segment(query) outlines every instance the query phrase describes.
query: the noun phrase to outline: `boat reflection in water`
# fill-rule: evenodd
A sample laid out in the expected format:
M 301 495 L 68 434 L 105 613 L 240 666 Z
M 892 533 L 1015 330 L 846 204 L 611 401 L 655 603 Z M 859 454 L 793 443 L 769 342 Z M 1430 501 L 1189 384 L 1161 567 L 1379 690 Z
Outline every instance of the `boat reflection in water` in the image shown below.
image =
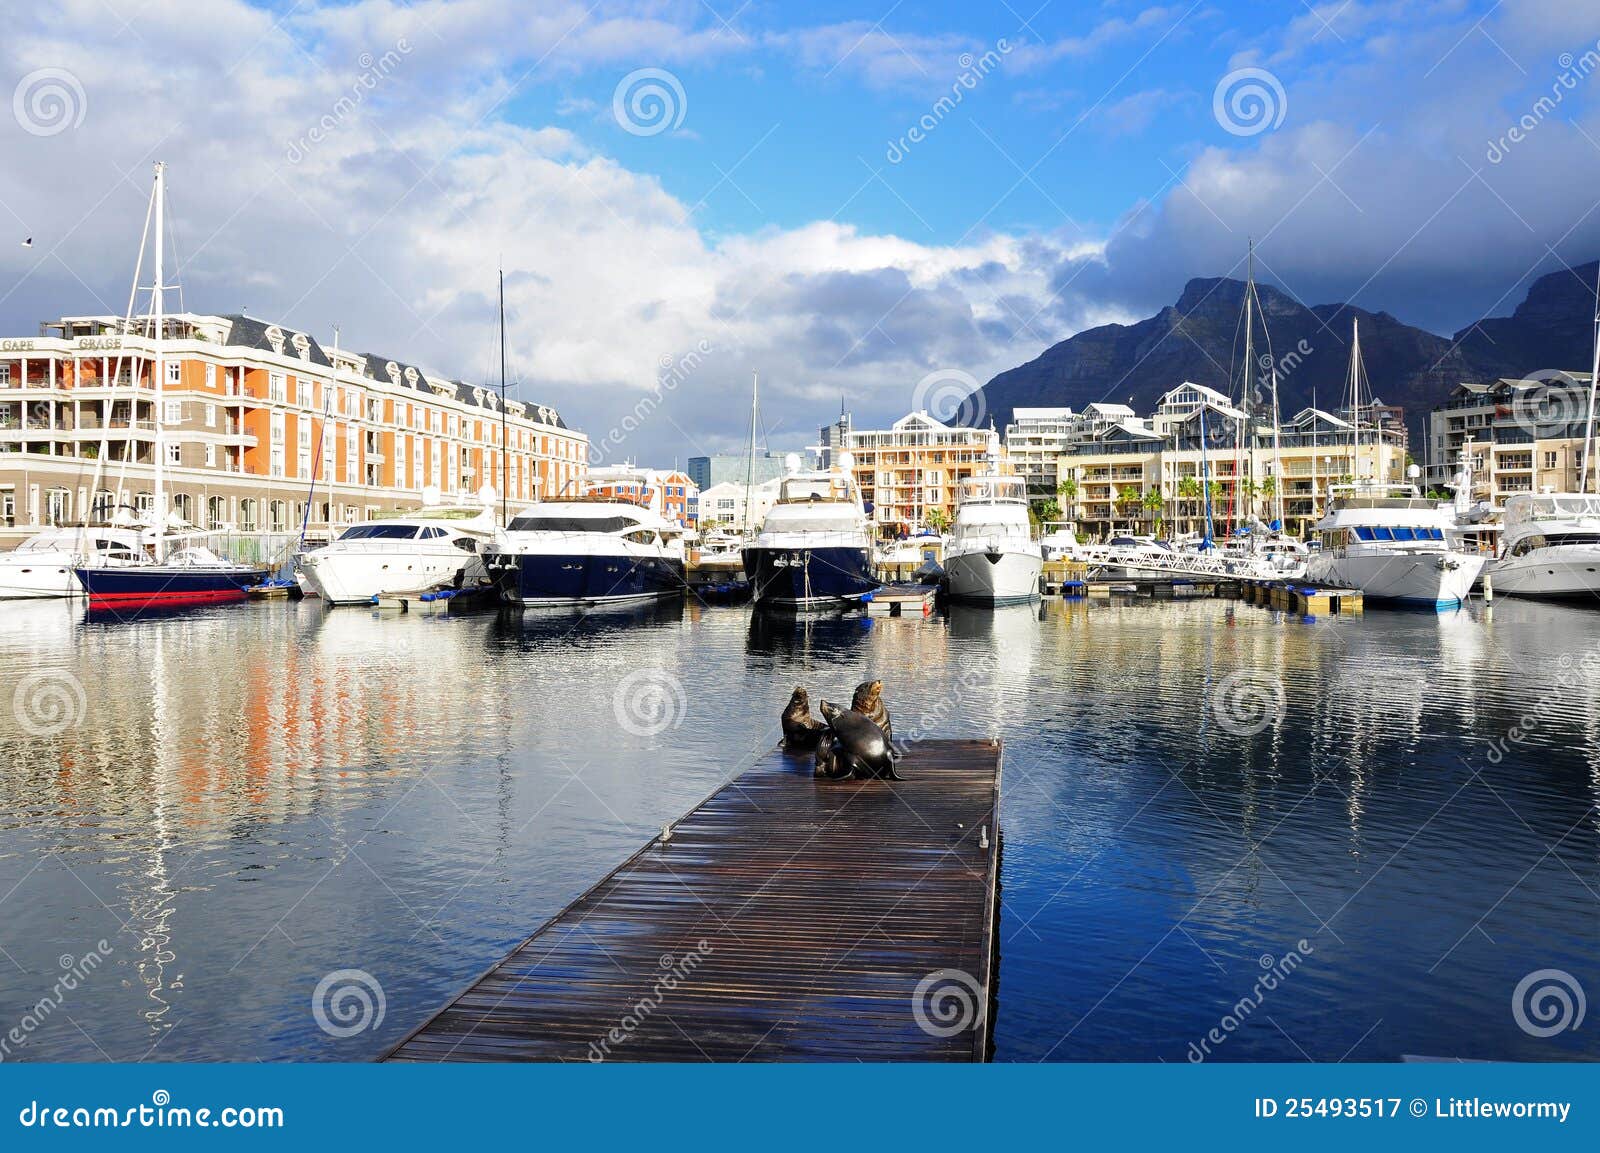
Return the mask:
M 9 891 L 0 1005 L 36 1004 L 63 951 L 81 955 L 103 937 L 115 950 L 74 994 L 70 1015 L 51 1017 L 20 1051 L 35 1059 L 164 1059 L 355 1059 L 378 1055 L 541 922 L 778 741 L 777 714 L 796 682 L 835 702 L 866 678 L 882 679 L 897 738 L 1000 736 L 1005 742 L 1005 893 L 998 926 L 1004 967 L 996 1042 L 1000 1060 L 1178 1060 L 1247 990 L 1261 959 L 1308 941 L 1315 951 L 1218 1054 L 1240 1060 L 1292 1060 L 1308 1053 L 1387 1061 L 1409 1052 L 1534 1061 L 1600 1056 L 1589 1029 L 1536 1039 L 1518 1029 L 1504 1003 L 1521 978 L 1540 967 L 1582 973 L 1600 949 L 1593 892 L 1600 891 L 1600 680 L 1583 661 L 1600 650 L 1600 617 L 1590 611 L 1510 598 L 1455 614 L 1372 613 L 1313 621 L 1219 600 L 1060 603 L 892 619 L 838 614 L 808 618 L 670 603 L 576 613 L 389 614 L 280 602 L 100 627 L 50 601 L 0 606 L 0 714 L 30 718 L 0 727 L 0 894 Z M 381 981 L 388 1007 L 382 1026 L 339 1041 L 319 1030 L 306 1005 L 325 974 L 352 966 Z M 52 686 L 66 711 L 28 710 L 29 694 Z

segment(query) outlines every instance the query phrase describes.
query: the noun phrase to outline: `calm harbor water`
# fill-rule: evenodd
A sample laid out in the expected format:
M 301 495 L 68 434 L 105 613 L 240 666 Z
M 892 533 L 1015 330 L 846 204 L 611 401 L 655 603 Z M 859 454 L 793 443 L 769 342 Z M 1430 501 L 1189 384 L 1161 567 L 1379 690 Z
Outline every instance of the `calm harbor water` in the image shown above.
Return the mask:
M 766 618 L 739 607 L 432 619 L 290 603 L 241 606 L 133 623 L 97 623 L 64 604 L 0 604 L 0 1034 L 24 1018 L 69 967 L 106 941 L 106 958 L 3 1055 L 8 1060 L 366 1059 L 383 1050 L 656 831 L 776 742 L 776 715 L 796 682 L 830 698 L 875 675 L 898 719 L 945 701 L 935 736 L 1000 735 L 1005 741 L 1003 894 L 998 1059 L 1188 1061 L 1213 1029 L 1212 1060 L 1394 1060 L 1405 1054 L 1533 1060 L 1600 1057 L 1600 1032 L 1589 1026 L 1541 1038 L 1519 1025 L 1512 994 L 1527 974 L 1552 968 L 1600 994 L 1600 679 L 1585 676 L 1584 656 L 1600 650 L 1600 611 L 1506 602 L 1445 615 L 1378 612 L 1311 622 L 1231 602 L 1076 603 L 908 620 Z M 310 1008 L 318 980 L 340 968 L 368 971 L 385 993 L 381 1025 L 342 1040 L 321 1029 Z

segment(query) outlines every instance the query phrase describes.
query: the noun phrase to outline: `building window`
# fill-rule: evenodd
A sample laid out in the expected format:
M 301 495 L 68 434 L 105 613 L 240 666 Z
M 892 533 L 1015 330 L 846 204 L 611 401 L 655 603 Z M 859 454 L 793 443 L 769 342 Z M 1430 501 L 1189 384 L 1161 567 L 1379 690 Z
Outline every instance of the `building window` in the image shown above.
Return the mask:
M 164 403 L 164 422 L 169 425 L 175 425 L 182 422 L 182 402 L 169 400 Z
M 217 406 L 208 403 L 205 407 L 205 423 L 207 427 L 216 427 Z
M 244 498 L 239 501 L 239 522 L 241 531 L 254 532 L 257 526 L 256 501 L 252 498 Z
M 177 443 L 170 443 L 166 446 L 167 450 L 168 463 L 172 465 L 181 465 L 181 445 Z
M 216 445 L 207 443 L 205 446 L 204 453 L 204 460 L 206 468 L 214 468 L 216 461 Z
M 275 445 L 271 448 L 270 459 L 270 470 L 272 476 L 281 478 L 284 474 L 285 460 L 283 448 L 279 445 Z
M 204 373 L 205 386 L 208 390 L 216 388 L 216 365 L 207 363 L 205 366 Z
M 11 383 L 11 366 L 8 364 L 0 364 L 0 386 L 9 386 Z
M 296 403 L 301 407 L 310 407 L 311 403 L 311 394 L 309 382 L 303 379 L 297 378 L 296 387 Z
M 281 373 L 270 373 L 269 378 L 269 399 L 278 402 L 283 402 L 286 398 L 286 376 Z
M 207 502 L 207 527 L 215 529 L 222 526 L 226 519 L 225 502 L 224 498 L 212 495 Z
M 301 451 L 298 455 L 298 460 L 297 475 L 303 478 L 309 478 L 311 471 L 311 454 L 307 451 Z
M 1546 469 L 1553 469 L 1557 467 L 1557 453 L 1553 451 L 1546 451 L 1543 455 L 1543 467 Z
M 179 361 L 170 361 L 166 363 L 166 371 L 165 378 L 167 384 L 180 384 L 182 380 L 182 363 Z
M 282 445 L 285 441 L 285 418 L 283 413 L 272 413 L 270 419 L 270 443 L 275 446 Z

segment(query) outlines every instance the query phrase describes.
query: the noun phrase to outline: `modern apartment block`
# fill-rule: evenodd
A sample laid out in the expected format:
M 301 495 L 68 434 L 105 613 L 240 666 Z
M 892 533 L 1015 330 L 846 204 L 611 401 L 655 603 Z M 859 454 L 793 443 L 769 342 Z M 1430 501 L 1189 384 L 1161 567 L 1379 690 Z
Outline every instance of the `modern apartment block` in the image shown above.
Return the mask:
M 1470 455 L 1473 467 L 1473 498 L 1500 507 L 1510 494 L 1547 491 L 1578 491 L 1583 469 L 1584 438 L 1589 419 L 1590 373 L 1562 371 L 1537 380 L 1504 378 L 1488 383 L 1462 383 L 1430 414 L 1427 475 L 1430 485 L 1450 484 L 1465 455 Z M 1596 460 L 1590 460 L 1590 492 L 1596 489 Z
M 1350 416 L 1307 407 L 1275 430 L 1263 421 L 1250 428 L 1243 413 L 1218 391 L 1187 382 L 1165 393 L 1151 417 L 1122 419 L 1069 446 L 1057 461 L 1058 478 L 1070 482 L 1071 495 L 1060 499 L 1063 518 L 1077 521 L 1081 532 L 1100 537 L 1128 533 L 1172 535 L 1206 530 L 1206 485 L 1211 487 L 1212 531 L 1219 536 L 1238 520 L 1274 520 L 1281 488 L 1285 531 L 1303 536 L 1325 511 L 1329 484 L 1368 480 L 1399 484 L 1405 480 L 1406 444 L 1403 421 L 1364 409 L 1359 429 Z
M 105 519 L 121 508 L 147 515 L 152 512 L 156 421 L 163 422 L 170 512 L 199 528 L 262 532 L 298 531 L 304 518 L 314 531 L 420 504 L 426 489 L 449 501 L 469 501 L 487 484 L 516 504 L 559 493 L 586 471 L 588 442 L 550 407 L 511 400 L 503 408 L 497 391 L 438 376 L 406 362 L 328 347 L 308 334 L 240 315 L 181 314 L 165 318 L 162 381 L 154 378 L 151 320 L 101 316 L 72 316 L 42 324 L 38 337 L 0 339 L 0 529 L 11 544 L 35 526 Z

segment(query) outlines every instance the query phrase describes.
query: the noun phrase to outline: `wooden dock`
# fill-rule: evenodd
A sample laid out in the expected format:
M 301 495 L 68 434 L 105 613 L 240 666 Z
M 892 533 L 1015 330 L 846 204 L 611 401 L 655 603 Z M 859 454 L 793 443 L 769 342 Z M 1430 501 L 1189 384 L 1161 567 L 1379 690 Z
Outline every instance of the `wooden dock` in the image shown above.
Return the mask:
M 1289 581 L 1241 581 L 1239 596 L 1249 603 L 1306 616 L 1347 615 L 1361 614 L 1364 609 L 1364 597 L 1361 590 L 1318 585 Z
M 386 1060 L 415 1061 L 892 1061 L 979 1061 L 987 1059 L 991 1036 L 999 862 L 998 810 L 1002 749 L 997 742 L 968 740 L 914 742 L 899 766 L 904 781 L 819 781 L 812 774 L 811 758 L 774 752 L 723 787 L 585 893 L 390 1051 Z
M 887 584 L 875 590 L 862 599 L 869 616 L 915 616 L 926 617 L 931 615 L 938 592 L 937 586 L 921 584 Z

